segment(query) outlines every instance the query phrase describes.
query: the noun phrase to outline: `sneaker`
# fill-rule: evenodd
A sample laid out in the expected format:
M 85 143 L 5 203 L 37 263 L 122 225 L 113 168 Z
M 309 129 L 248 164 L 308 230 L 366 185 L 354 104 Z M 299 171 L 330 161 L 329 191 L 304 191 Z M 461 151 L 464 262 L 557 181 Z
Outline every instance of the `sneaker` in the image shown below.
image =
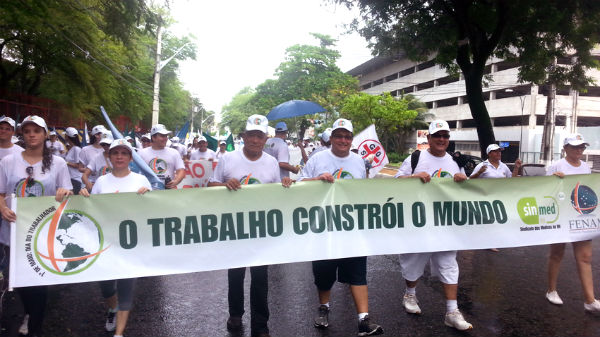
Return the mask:
M 381 326 L 373 323 L 370 323 L 369 317 L 368 315 L 359 321 L 358 328 L 358 336 L 365 336 L 378 335 L 383 334 L 383 330 Z
M 106 331 L 110 332 L 115 330 L 116 328 L 116 312 L 111 312 L 113 311 L 108 310 L 106 318 L 105 329 Z
M 585 303 L 584 304 L 584 308 L 586 312 L 594 314 L 600 314 L 600 301 L 598 300 L 593 300 L 595 301 L 589 304 Z
M 227 321 L 226 326 L 227 324 L 227 330 L 230 331 L 238 331 L 242 330 L 242 317 L 230 316 Z
M 26 314 L 23 319 L 23 321 L 18 331 L 20 335 L 28 335 L 28 324 L 29 316 L 30 315 Z
M 329 308 L 325 305 L 320 305 L 318 309 L 318 315 L 315 319 L 314 321 L 314 325 L 316 328 L 320 328 L 322 329 L 327 328 L 329 324 L 328 320 Z
M 416 295 L 412 294 L 406 294 L 405 292 L 403 299 L 403 304 L 405 309 L 407 313 L 416 314 L 421 314 L 421 310 L 418 304 L 418 301 Z
M 473 328 L 472 324 L 471 324 L 465 320 L 462 314 L 459 310 L 460 309 L 457 309 L 450 312 L 447 312 L 445 316 L 445 320 L 444 322 L 447 326 L 456 328 L 456 329 L 461 331 L 468 330 Z
M 557 292 L 558 291 L 554 291 L 546 293 L 546 297 L 549 302 L 556 305 L 563 305 L 563 301 L 562 300 L 559 296 Z

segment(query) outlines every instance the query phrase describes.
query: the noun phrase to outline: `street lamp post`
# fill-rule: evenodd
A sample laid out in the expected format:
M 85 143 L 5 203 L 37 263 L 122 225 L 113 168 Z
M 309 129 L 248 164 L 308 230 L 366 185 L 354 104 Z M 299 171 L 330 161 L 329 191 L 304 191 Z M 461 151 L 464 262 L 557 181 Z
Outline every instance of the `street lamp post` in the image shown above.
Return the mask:
M 519 158 L 523 157 L 521 152 L 522 150 L 523 128 L 524 106 L 525 99 L 522 95 L 519 95 L 521 110 L 520 129 L 520 133 L 519 152 Z M 504 90 L 508 93 L 514 92 L 514 90 L 509 88 Z

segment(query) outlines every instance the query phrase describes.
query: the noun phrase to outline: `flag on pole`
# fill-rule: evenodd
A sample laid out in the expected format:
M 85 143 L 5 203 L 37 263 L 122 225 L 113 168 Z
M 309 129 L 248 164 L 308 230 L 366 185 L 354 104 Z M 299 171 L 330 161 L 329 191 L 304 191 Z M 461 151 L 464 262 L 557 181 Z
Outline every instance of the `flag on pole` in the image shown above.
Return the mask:
M 369 173 L 369 178 L 373 178 L 389 161 L 385 150 L 379 141 L 374 124 L 373 124 L 354 136 L 352 145 L 358 149 L 358 154 L 366 161 L 368 160 L 371 166 Z
M 89 139 L 88 132 L 87 123 L 84 123 L 84 127 L 82 139 L 82 147 L 85 146 L 87 146 L 89 143 Z

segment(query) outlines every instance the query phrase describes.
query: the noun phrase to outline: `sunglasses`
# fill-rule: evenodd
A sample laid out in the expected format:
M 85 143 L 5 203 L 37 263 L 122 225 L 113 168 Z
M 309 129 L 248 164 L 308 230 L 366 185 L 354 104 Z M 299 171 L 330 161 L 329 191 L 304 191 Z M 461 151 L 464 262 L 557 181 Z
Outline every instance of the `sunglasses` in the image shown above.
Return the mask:
M 448 134 L 440 134 L 436 133 L 431 135 L 429 135 L 433 138 L 438 138 L 449 139 L 450 137 L 450 135 Z

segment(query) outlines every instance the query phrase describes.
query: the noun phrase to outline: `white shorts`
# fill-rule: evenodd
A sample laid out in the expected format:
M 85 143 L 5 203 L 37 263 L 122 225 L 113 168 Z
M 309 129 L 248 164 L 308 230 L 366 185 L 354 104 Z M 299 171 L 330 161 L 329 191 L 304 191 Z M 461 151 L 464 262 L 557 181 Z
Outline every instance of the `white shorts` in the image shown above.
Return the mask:
M 418 253 L 403 254 L 399 255 L 402 274 L 404 278 L 409 281 L 416 281 L 423 275 L 424 269 L 428 261 L 430 261 L 431 274 L 437 276 L 443 284 L 458 284 L 459 272 L 459 268 L 456 259 L 457 251 L 444 251 L 442 252 Z

